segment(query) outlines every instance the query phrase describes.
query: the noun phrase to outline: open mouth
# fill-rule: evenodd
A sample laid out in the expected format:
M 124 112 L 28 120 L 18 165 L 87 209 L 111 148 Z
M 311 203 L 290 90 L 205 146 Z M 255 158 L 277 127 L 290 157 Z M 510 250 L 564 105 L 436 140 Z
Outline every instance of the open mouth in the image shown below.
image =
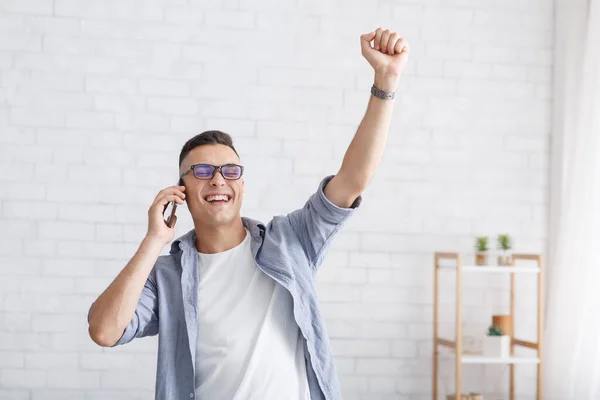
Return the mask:
M 204 200 L 212 204 L 225 204 L 229 202 L 231 198 L 231 196 L 227 195 L 209 195 L 205 197 L 204 196 Z

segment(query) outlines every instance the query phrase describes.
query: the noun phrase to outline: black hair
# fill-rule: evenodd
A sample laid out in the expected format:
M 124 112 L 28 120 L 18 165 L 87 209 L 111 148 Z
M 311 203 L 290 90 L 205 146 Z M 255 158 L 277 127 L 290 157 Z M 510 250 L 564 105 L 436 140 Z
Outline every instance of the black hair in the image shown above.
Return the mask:
M 201 133 L 193 137 L 186 142 L 183 146 L 180 153 L 179 158 L 179 166 L 181 166 L 183 160 L 187 155 L 190 151 L 197 147 L 204 145 L 217 144 L 221 144 L 230 147 L 235 153 L 239 158 L 239 155 L 235 149 L 233 145 L 233 141 L 230 135 L 224 132 L 217 130 L 210 130 Z

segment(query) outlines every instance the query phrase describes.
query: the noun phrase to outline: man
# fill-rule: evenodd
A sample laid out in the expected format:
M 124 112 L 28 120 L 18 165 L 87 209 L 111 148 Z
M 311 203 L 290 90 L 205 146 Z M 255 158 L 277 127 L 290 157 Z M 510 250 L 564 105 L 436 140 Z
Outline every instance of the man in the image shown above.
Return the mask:
M 362 201 L 361 194 L 371 179 L 382 157 L 391 121 L 394 94 L 408 55 L 408 44 L 393 31 L 379 29 L 361 36 L 362 54 L 374 69 L 374 83 L 366 113 L 336 175 L 325 177 L 304 207 L 284 216 L 274 217 L 267 225 L 239 215 L 244 193 L 243 167 L 229 135 L 219 131 L 207 131 L 191 139 L 183 146 L 179 159 L 181 184 L 160 190 L 149 210 L 148 231 L 137 252 L 123 270 L 91 306 L 88 316 L 90 337 L 99 345 L 109 347 L 127 343 L 134 338 L 159 334 L 156 399 L 171 399 L 342 399 L 332 353 L 315 293 L 315 274 L 334 235 Z M 173 201 L 181 205 L 185 200 L 194 222 L 194 229 L 173 242 L 169 255 L 159 256 L 164 246 L 173 240 L 175 230 L 163 220 L 164 206 Z

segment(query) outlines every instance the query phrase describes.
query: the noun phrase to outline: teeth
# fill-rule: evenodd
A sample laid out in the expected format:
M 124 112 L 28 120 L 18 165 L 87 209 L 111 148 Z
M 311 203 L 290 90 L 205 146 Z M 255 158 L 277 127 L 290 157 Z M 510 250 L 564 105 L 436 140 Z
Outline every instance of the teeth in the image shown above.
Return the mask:
M 210 195 L 212 196 L 207 196 L 206 200 L 209 202 L 221 200 L 226 201 L 230 200 L 229 199 L 227 195 Z

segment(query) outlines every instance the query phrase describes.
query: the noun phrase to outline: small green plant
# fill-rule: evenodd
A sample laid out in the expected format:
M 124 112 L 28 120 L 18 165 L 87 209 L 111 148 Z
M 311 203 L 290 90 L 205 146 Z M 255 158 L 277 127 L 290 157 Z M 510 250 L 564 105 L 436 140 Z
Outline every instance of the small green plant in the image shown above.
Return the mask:
M 497 238 L 497 243 L 498 249 L 503 249 L 501 250 L 507 251 L 511 249 L 512 247 L 512 242 L 511 237 L 507 234 L 499 234 Z
M 501 328 L 501 327 L 493 325 L 488 328 L 488 335 L 491 336 L 503 336 L 504 334 Z
M 489 250 L 488 245 L 488 237 L 486 236 L 479 236 L 481 237 L 476 237 L 476 250 L 479 252 L 485 252 Z

